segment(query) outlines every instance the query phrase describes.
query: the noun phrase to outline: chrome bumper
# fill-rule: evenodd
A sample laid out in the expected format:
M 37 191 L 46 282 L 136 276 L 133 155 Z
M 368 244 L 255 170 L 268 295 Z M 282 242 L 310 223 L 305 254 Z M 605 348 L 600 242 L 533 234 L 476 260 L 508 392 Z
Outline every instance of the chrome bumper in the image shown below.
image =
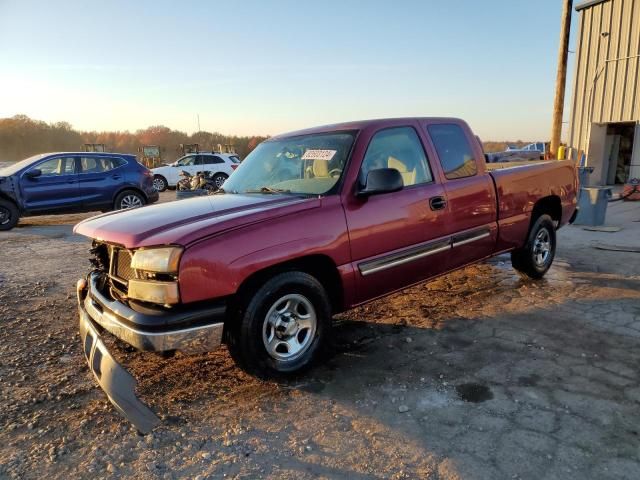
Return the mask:
M 224 323 L 224 307 L 216 308 L 202 309 L 186 317 L 187 320 L 207 321 L 204 325 L 185 327 L 166 325 L 168 314 L 164 316 L 147 315 L 136 312 L 119 302 L 111 300 L 102 295 L 96 285 L 96 277 L 90 274 L 86 287 L 86 293 L 81 301 L 79 294 L 79 304 L 94 322 L 118 338 L 139 350 L 161 352 L 179 350 L 187 354 L 203 353 L 217 349 L 221 345 Z
M 160 421 L 153 411 L 137 398 L 135 392 L 136 382 L 133 376 L 118 363 L 108 351 L 86 311 L 80 308 L 79 314 L 80 320 L 80 334 L 84 353 L 90 369 L 99 385 L 103 390 L 114 407 L 142 433 L 145 434 L 152 430 Z
M 100 293 L 96 285 L 96 278 L 91 274 L 87 280 L 79 280 L 77 284 L 77 293 L 79 316 L 79 327 L 83 350 L 90 369 L 99 385 L 119 412 L 142 433 L 149 433 L 160 421 L 153 411 L 135 396 L 136 381 L 132 375 L 115 360 L 106 347 L 100 335 L 101 328 L 140 350 L 161 352 L 165 351 L 178 350 L 188 353 L 199 353 L 213 350 L 221 344 L 224 321 L 187 328 L 169 329 L 167 318 L 138 314 L 118 302 L 111 301 Z M 224 308 L 199 310 L 195 312 L 182 312 L 178 320 L 222 318 L 224 314 Z M 137 328 L 127 323 L 134 320 L 150 323 L 157 319 L 163 330 L 159 331 Z
M 223 322 L 213 324 L 164 332 L 143 331 L 124 324 L 112 313 L 104 310 L 100 311 L 100 305 L 87 294 L 83 306 L 89 317 L 103 328 L 118 338 L 139 350 L 160 352 L 178 350 L 187 353 L 202 353 L 214 350 L 220 346 L 222 340 Z

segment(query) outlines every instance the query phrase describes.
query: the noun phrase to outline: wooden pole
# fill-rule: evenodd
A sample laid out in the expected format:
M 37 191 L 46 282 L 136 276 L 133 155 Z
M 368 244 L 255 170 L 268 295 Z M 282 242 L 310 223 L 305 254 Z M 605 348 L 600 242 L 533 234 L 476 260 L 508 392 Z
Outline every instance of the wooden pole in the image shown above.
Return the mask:
M 568 48 L 569 42 L 573 0 L 564 0 L 563 5 L 559 51 L 555 95 L 552 124 L 550 151 L 551 158 L 557 158 L 557 153 L 561 138 L 562 123 L 565 94 L 567 67 Z

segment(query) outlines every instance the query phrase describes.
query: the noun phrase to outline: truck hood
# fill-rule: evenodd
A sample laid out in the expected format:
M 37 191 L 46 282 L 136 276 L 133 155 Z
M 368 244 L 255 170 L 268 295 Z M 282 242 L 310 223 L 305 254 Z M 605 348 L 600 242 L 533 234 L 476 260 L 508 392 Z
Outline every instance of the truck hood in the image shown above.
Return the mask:
M 82 221 L 74 227 L 74 232 L 98 240 L 120 245 L 126 248 L 135 248 L 148 246 L 174 244 L 186 246 L 198 240 L 233 228 L 319 207 L 321 199 L 287 195 L 277 195 L 255 194 L 248 195 L 234 194 L 222 194 L 188 199 L 129 210 L 108 213 Z

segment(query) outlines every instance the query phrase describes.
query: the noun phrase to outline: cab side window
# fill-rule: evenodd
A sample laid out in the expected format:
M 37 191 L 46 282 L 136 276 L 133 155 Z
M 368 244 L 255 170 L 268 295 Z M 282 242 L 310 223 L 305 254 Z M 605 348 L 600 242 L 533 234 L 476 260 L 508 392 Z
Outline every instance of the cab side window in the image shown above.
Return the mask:
M 60 158 L 49 159 L 39 164 L 34 168 L 41 170 L 43 176 L 51 176 L 70 175 L 75 173 L 75 157 L 58 157 Z
M 80 160 L 81 173 L 100 173 L 107 172 L 121 165 L 119 159 L 110 158 L 106 157 L 81 157 Z
M 202 156 L 203 159 L 205 164 L 217 164 L 224 163 L 224 161 L 219 157 L 218 156 L 206 155 L 207 156 Z
M 375 134 L 368 147 L 362 165 L 360 175 L 360 182 L 364 185 L 367 175 L 371 170 L 383 168 L 395 168 L 401 173 L 405 187 L 406 186 L 432 182 L 432 176 L 424 149 L 416 132 L 412 127 L 399 127 L 382 130 Z
M 190 156 L 186 156 L 179 160 L 177 164 L 180 166 L 192 166 L 196 164 L 196 156 L 194 155 L 188 155 Z
M 463 178 L 473 176 L 477 174 L 477 166 L 473 151 L 462 128 L 458 125 L 454 124 L 435 124 L 427 126 L 428 132 L 433 141 L 446 178 L 451 179 Z

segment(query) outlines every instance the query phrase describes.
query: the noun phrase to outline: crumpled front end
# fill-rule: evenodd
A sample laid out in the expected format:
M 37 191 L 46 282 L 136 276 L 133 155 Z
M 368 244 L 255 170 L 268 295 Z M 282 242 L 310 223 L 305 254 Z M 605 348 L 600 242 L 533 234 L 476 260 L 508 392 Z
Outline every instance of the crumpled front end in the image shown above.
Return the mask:
M 78 281 L 77 290 L 80 328 L 83 350 L 90 369 L 113 405 L 141 432 L 148 433 L 159 421 L 153 411 L 138 399 L 135 393 L 136 381 L 127 370 L 118 363 L 105 346 L 102 336 L 110 334 L 141 351 L 168 352 L 179 350 L 185 353 L 201 353 L 214 350 L 221 345 L 227 304 L 223 301 L 198 304 L 163 306 L 128 299 L 128 285 L 140 276 L 138 271 L 131 267 L 131 251 L 96 243 L 92 249 L 94 270 L 86 278 Z

